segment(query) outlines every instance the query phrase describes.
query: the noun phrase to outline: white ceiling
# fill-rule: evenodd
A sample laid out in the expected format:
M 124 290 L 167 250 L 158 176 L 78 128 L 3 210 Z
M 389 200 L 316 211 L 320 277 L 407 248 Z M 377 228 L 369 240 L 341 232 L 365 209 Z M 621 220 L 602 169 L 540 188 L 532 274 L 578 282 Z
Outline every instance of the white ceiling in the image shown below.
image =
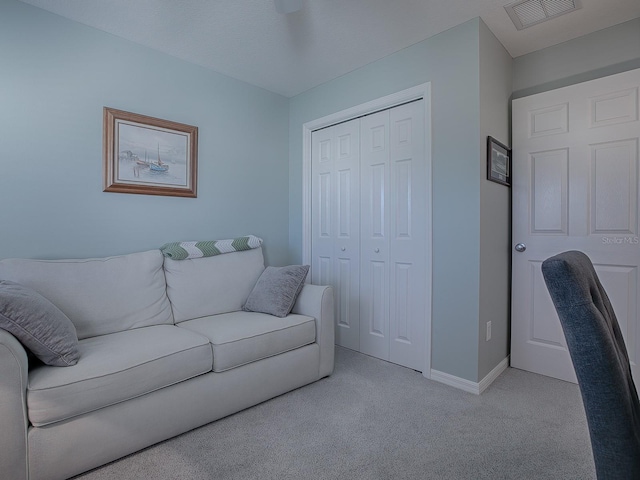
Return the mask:
M 287 15 L 277 14 L 272 0 L 20 0 L 54 13 L 289 97 L 295 95 L 476 17 L 481 17 L 514 58 L 518 56 L 572 39 L 640 16 L 640 0 L 581 0 L 582 9 L 520 31 L 516 29 L 503 7 L 514 0 L 304 0 L 303 10 Z

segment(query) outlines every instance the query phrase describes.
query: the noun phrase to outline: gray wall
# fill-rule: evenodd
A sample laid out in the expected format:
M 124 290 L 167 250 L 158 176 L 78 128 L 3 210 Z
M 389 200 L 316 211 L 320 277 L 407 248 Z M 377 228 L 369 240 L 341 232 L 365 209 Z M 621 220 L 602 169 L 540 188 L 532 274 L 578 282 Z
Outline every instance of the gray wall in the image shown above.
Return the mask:
M 252 233 L 264 238 L 267 261 L 274 265 L 288 262 L 288 99 L 13 0 L 1 0 L 0 11 L 0 256 L 54 258 L 110 255 L 156 248 L 169 241 L 219 239 Z M 199 180 L 198 199 L 109 193 L 102 192 L 102 108 L 106 106 L 199 126 Z
M 479 152 L 481 168 L 480 177 L 480 276 L 478 353 L 478 381 L 483 378 L 504 359 L 508 356 L 510 339 L 510 294 L 511 250 L 510 246 L 511 226 L 511 188 L 487 180 L 486 168 L 487 154 L 487 136 L 491 136 L 510 147 L 510 109 L 512 58 L 484 23 L 480 21 L 480 137 Z M 486 325 L 490 320 L 492 325 L 491 341 L 486 341 Z
M 302 125 L 306 122 L 429 81 L 432 89 L 433 231 L 433 302 L 432 325 L 432 368 L 473 381 L 477 381 L 478 369 L 479 268 L 480 176 L 484 169 L 477 150 L 480 143 L 479 58 L 479 19 L 475 19 L 290 99 L 290 243 L 294 262 L 301 260 L 302 238 Z
M 513 99 L 622 72 L 640 67 L 640 17 L 627 22 L 535 52 L 515 58 L 513 69 Z

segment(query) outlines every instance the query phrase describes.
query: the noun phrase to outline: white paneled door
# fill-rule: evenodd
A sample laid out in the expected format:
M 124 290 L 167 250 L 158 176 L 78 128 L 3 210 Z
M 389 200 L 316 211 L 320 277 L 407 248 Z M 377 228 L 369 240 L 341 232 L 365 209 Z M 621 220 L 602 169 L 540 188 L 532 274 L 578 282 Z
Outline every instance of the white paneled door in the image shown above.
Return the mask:
M 511 366 L 574 382 L 576 378 L 559 321 L 543 280 L 540 266 L 543 260 L 562 251 L 580 250 L 588 254 L 611 300 L 629 352 L 634 378 L 639 384 L 640 336 L 639 305 L 640 287 L 638 268 L 640 264 L 639 213 L 639 197 L 640 69 L 514 100 L 513 105 L 513 237 L 512 333 Z
M 424 109 L 423 101 L 416 101 L 313 132 L 312 141 L 312 282 L 333 285 L 336 293 L 336 344 L 421 371 L 425 363 L 426 283 L 427 270 L 426 253 L 427 166 L 425 160 Z
M 359 203 L 360 151 L 359 122 L 354 120 L 313 132 L 312 139 L 312 269 L 312 283 L 322 285 L 332 285 L 334 289 L 334 300 L 336 308 L 336 344 L 359 351 L 359 308 L 360 250 Z

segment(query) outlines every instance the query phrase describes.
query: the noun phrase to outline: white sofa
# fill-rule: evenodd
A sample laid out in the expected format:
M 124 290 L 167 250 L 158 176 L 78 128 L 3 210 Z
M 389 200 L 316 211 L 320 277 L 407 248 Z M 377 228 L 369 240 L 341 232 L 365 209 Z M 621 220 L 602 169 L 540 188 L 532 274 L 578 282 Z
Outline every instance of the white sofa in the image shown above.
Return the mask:
M 15 336 L 0 328 L 0 478 L 8 480 L 50 480 L 65 479 L 332 374 L 334 361 L 333 293 L 330 287 L 305 284 L 290 315 L 280 318 L 266 314 L 242 311 L 243 305 L 264 268 L 263 251 L 259 248 L 198 259 L 176 260 L 164 258 L 159 250 L 98 259 L 56 260 L 5 259 L 0 261 L 0 278 L 29 287 L 47 298 L 71 319 L 77 333 L 80 358 L 76 365 L 65 367 L 50 366 L 33 361 Z

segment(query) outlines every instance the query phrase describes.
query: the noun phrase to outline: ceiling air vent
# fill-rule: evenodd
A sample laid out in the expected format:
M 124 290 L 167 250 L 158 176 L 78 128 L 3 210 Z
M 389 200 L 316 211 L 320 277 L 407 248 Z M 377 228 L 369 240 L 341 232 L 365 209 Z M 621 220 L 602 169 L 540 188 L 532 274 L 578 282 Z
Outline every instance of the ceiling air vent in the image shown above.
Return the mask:
M 504 7 L 517 29 L 521 30 L 545 21 L 581 8 L 580 0 L 523 0 L 511 4 Z

